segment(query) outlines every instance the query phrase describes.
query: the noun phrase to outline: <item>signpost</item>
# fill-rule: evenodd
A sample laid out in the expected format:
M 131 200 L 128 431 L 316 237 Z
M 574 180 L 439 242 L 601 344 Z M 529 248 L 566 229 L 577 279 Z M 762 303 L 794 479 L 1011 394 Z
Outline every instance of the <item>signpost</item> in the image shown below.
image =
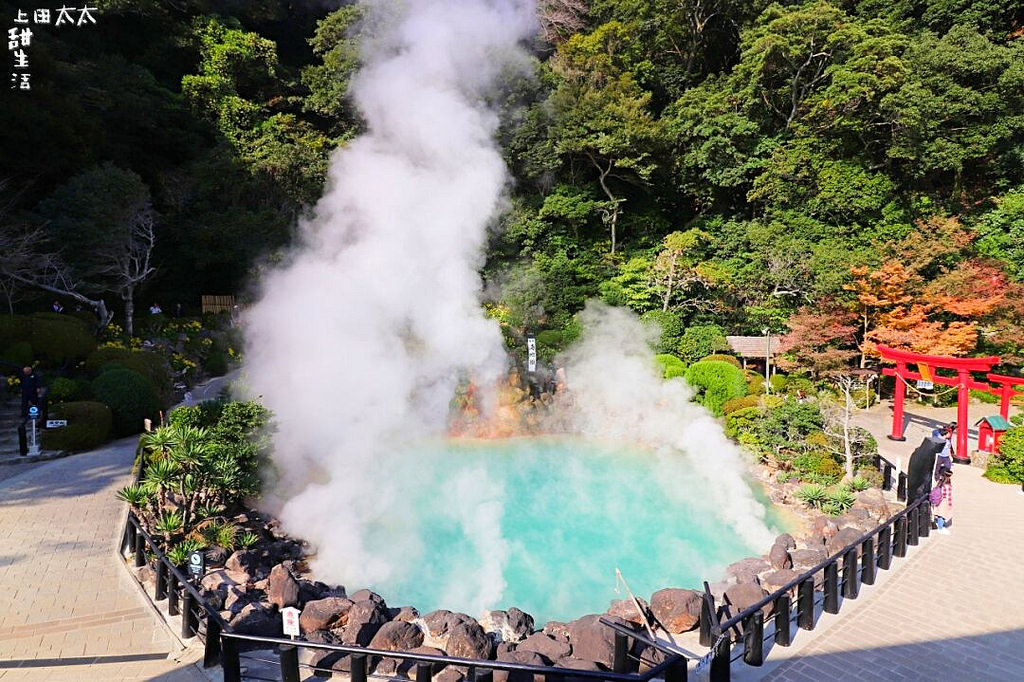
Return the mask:
M 528 370 L 531 374 L 536 371 L 537 364 L 536 339 L 533 333 L 529 333 L 527 336 L 528 358 Z
M 283 624 L 283 633 L 293 639 L 300 635 L 300 631 L 299 620 L 300 610 L 294 607 L 286 607 L 281 609 L 281 613 Z
M 59 420 L 55 419 L 51 419 L 46 421 L 46 428 L 49 429 L 54 428 L 63 427 L 67 426 L 67 420 L 61 419 Z
M 199 549 L 190 553 L 189 557 L 188 566 L 189 573 L 191 578 L 196 581 L 200 580 L 205 574 L 205 553 Z
M 29 454 L 34 456 L 39 454 L 39 446 L 37 440 L 37 423 L 40 417 L 40 411 L 38 406 L 33 405 L 29 407 L 28 414 L 32 426 L 31 435 L 31 443 L 29 449 Z

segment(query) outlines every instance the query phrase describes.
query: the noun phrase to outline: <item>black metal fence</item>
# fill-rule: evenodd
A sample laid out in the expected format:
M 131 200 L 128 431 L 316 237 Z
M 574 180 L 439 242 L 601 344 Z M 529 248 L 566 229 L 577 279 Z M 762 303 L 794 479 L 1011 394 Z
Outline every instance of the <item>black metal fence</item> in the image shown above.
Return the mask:
M 646 682 L 658 676 L 668 682 L 686 682 L 688 654 L 667 642 L 651 639 L 617 623 L 601 619 L 614 633 L 614 652 L 611 672 L 581 670 L 505 662 L 408 653 L 235 633 L 217 610 L 208 605 L 186 575 L 164 554 L 133 513 L 129 512 L 121 548 L 122 554 L 131 551 L 136 568 L 151 562 L 155 569 L 154 601 L 167 600 L 168 614 L 182 617 L 181 638 L 190 638 L 204 631 L 204 666 L 222 665 L 225 682 L 241 682 L 244 651 L 256 647 L 276 649 L 278 661 L 262 661 L 279 667 L 281 680 L 298 682 L 301 667 L 330 674 L 333 670 L 299 665 L 299 649 L 326 650 L 347 658 L 345 666 L 353 682 L 364 682 L 379 659 L 401 660 L 417 682 L 428 682 L 445 665 L 463 668 L 468 682 L 491 682 L 496 671 L 506 673 L 509 682 L 531 682 L 542 678 L 547 682 L 571 682 L 605 680 L 612 682 Z M 696 665 L 709 665 L 713 682 L 729 681 L 732 663 L 741 659 L 749 666 L 763 665 L 765 642 L 773 641 L 776 646 L 790 646 L 795 630 L 812 630 L 816 627 L 819 605 L 824 613 L 837 614 L 845 600 L 857 599 L 862 584 L 874 584 L 878 570 L 889 570 L 895 558 L 905 557 L 910 547 L 929 535 L 931 518 L 928 496 L 923 496 L 867 533 L 753 605 L 732 616 L 728 604 L 718 606 L 706 585 L 700 617 L 699 643 L 711 649 Z M 765 617 L 770 617 L 773 632 L 765 637 Z M 905 474 L 900 473 L 900 486 L 905 497 Z M 891 482 L 891 470 L 883 475 Z

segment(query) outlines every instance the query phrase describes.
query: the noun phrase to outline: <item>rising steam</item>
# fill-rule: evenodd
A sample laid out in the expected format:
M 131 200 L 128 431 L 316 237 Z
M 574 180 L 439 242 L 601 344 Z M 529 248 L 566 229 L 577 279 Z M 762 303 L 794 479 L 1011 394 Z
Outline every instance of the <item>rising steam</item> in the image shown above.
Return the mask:
M 484 104 L 501 71 L 525 58 L 518 45 L 536 29 L 529 0 L 374 0 L 366 4 L 386 28 L 364 47 L 364 68 L 354 80 L 352 94 L 367 123 L 367 132 L 333 157 L 326 193 L 302 229 L 302 243 L 288 264 L 267 275 L 262 298 L 247 317 L 247 370 L 251 387 L 277 415 L 277 479 L 267 499 L 288 530 L 311 541 L 319 551 L 313 565 L 318 577 L 356 587 L 380 585 L 392 577 L 417 572 L 428 549 L 412 489 L 436 483 L 452 521 L 472 545 L 465 561 L 456 562 L 438 590 L 456 608 L 476 611 L 499 604 L 505 588 L 503 573 L 512 545 L 501 536 L 506 484 L 481 468 L 465 468 L 449 480 L 436 481 L 436 465 L 444 452 L 410 454 L 414 445 L 444 434 L 450 401 L 460 377 L 471 374 L 480 386 L 494 385 L 508 368 L 499 328 L 481 313 L 481 276 L 487 230 L 499 213 L 508 176 L 494 138 L 498 116 Z M 665 450 L 686 452 L 701 481 L 673 483 L 700 488 L 749 541 L 767 544 L 762 512 L 742 480 L 737 452 L 704 410 L 689 403 L 682 382 L 661 383 L 651 369 L 638 326 L 620 311 L 591 309 L 594 334 L 570 355 L 570 375 L 585 434 L 621 436 Z

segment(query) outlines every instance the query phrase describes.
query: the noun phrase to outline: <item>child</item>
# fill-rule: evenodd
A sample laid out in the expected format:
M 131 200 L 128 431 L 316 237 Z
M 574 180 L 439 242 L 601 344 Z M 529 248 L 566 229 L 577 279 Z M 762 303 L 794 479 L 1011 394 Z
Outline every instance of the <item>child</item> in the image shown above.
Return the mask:
M 951 525 L 953 512 L 951 485 L 952 471 L 942 470 L 936 483 L 930 494 L 930 501 L 938 533 L 946 535 L 950 534 L 949 526 Z

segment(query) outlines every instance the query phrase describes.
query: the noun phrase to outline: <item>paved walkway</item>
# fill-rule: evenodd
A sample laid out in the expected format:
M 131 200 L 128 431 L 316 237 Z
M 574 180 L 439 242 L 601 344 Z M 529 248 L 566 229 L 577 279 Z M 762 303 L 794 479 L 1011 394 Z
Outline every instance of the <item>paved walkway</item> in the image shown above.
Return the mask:
M 994 484 L 981 477 L 981 469 L 956 465 L 954 473 L 954 524 L 950 536 L 931 534 L 919 547 L 910 547 L 907 559 L 894 565 L 884 582 L 864 588 L 860 598 L 844 605 L 839 616 L 824 616 L 815 632 L 798 632 L 789 651 L 777 648 L 760 671 L 735 663 L 736 679 L 761 679 L 774 682 L 817 682 L 821 680 L 1024 680 L 1024 499 L 1016 486 Z M 901 458 L 905 466 L 911 453 L 934 424 L 955 419 L 955 410 L 913 409 L 904 444 L 883 439 L 891 424 L 891 412 L 885 404 L 860 417 L 861 423 L 880 436 L 879 447 L 888 459 Z M 980 417 L 998 412 L 990 406 L 971 406 L 972 425 Z
M 0 483 L 0 680 L 158 680 L 169 682 L 206 679 L 194 666 L 175 663 L 172 657 L 180 652 L 180 644 L 145 600 L 115 554 L 126 509 L 115 497 L 116 490 L 128 483 L 136 439 L 126 439 L 89 453 L 38 465 Z

